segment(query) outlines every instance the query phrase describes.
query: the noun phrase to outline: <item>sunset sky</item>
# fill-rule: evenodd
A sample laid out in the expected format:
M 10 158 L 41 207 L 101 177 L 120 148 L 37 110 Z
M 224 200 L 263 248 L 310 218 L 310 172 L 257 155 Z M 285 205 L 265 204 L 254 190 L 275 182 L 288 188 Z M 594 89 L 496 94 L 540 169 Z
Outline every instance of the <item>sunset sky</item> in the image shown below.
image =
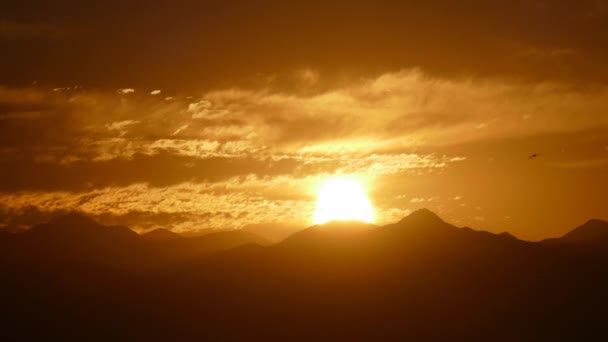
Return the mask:
M 520 238 L 532 240 L 558 236 L 592 218 L 608 218 L 608 1 L 427 1 L 421 2 L 391 1 L 232 1 L 105 1 L 93 4 L 76 1 L 2 1 L 0 24 L 0 229 L 19 230 L 59 213 L 78 209 L 107 224 L 123 224 L 140 231 L 161 227 L 189 233 L 206 228 L 229 229 L 260 225 L 311 226 L 320 183 L 334 176 L 357 177 L 364 185 L 374 209 L 374 224 L 394 223 L 415 209 L 427 207 L 452 224 L 497 232 L 507 231 Z

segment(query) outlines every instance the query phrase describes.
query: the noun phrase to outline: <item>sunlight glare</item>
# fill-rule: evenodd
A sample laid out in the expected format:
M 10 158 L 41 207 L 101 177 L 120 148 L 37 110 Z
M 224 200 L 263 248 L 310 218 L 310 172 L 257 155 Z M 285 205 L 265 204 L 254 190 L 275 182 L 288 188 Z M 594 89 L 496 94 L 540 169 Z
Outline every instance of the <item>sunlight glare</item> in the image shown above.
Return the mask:
M 331 178 L 322 183 L 319 193 L 316 208 L 313 219 L 314 224 L 322 224 L 327 222 L 336 220 L 343 221 L 352 220 L 370 223 L 373 221 L 373 210 L 370 201 L 365 192 L 361 182 L 351 178 Z

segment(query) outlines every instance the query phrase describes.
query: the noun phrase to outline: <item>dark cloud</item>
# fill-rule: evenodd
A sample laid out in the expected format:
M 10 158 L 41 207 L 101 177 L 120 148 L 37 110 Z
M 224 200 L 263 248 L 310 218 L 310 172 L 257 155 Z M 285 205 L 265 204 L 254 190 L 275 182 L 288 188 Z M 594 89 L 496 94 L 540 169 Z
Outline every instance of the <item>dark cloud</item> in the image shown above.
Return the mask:
M 216 88 L 255 79 L 258 74 L 286 73 L 296 67 L 312 66 L 337 79 L 345 73 L 374 74 L 402 68 L 421 67 L 435 75 L 466 74 L 521 77 L 535 79 L 568 79 L 608 81 L 607 67 L 601 61 L 608 57 L 602 43 L 608 30 L 606 4 L 602 1 L 497 1 L 457 2 L 427 1 L 418 3 L 387 1 L 362 2 L 342 1 L 327 2 L 315 1 L 298 2 L 268 1 L 254 4 L 248 1 L 204 1 L 156 2 L 153 6 L 139 1 L 106 1 L 96 4 L 68 1 L 54 2 L 52 6 L 43 1 L 9 2 L 3 5 L 3 18 L 15 27 L 31 27 L 28 22 L 42 23 L 49 27 L 63 27 L 71 33 L 66 39 L 52 44 L 8 41 L 0 62 L 4 82 L 28 84 L 34 80 L 63 85 L 75 82 L 91 86 L 112 87 L 147 87 L 161 83 L 166 90 Z M 573 51 L 581 59 L 568 61 L 557 58 L 555 51 Z M 532 50 L 541 52 L 528 59 Z

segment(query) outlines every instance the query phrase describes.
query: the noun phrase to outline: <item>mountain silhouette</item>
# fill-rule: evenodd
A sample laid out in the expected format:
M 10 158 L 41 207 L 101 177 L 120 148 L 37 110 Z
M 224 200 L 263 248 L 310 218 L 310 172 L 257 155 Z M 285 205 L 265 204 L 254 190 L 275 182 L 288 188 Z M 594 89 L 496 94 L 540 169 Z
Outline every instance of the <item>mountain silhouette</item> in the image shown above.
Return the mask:
M 10 237 L 10 242 L 3 251 L 6 258 L 18 262 L 29 264 L 49 263 L 66 265 L 85 264 L 131 270 L 153 268 L 167 265 L 184 259 L 201 257 L 205 255 L 251 243 L 265 245 L 268 241 L 252 233 L 237 231 L 225 231 L 207 234 L 195 237 L 183 237 L 167 230 L 160 229 L 140 235 L 125 226 L 105 226 L 80 213 L 71 213 L 54 218 L 47 223 L 36 225 L 24 233 L 18 235 L 10 234 L 0 240 L 6 240 Z
M 352 237 L 360 236 L 376 229 L 375 225 L 357 221 L 331 221 L 326 223 L 312 226 L 308 228 L 293 234 L 278 244 L 279 246 L 301 244 L 319 242 L 327 242 L 332 240 L 336 240 L 345 242 Z
M 158 228 L 160 229 L 155 229 L 145 233 L 141 235 L 142 238 L 153 241 L 168 241 L 175 240 L 183 238 L 182 236 L 167 229 L 166 229 Z
M 138 236 L 135 232 L 124 226 L 103 226 L 92 219 L 82 214 L 76 213 L 71 213 L 54 218 L 47 223 L 33 226 L 31 229 L 24 233 L 25 238 L 29 240 L 40 240 L 47 244 L 60 243 L 87 244 L 97 244 L 107 242 L 112 243 L 120 241 L 135 240 Z
M 281 241 L 285 239 L 293 234 L 306 228 L 298 225 L 289 224 L 273 223 L 261 223 L 257 224 L 252 224 L 244 226 L 242 229 L 244 231 L 250 232 L 260 236 L 271 242 L 276 243 Z
M 396 224 L 399 225 L 404 225 L 417 226 L 422 228 L 424 227 L 441 225 L 445 223 L 438 215 L 431 211 L 425 208 L 419 209 L 406 216 Z
M 267 240 L 259 236 L 252 233 L 239 230 L 232 230 L 230 231 L 220 231 L 196 237 L 169 240 L 165 240 L 164 243 L 159 245 L 155 244 L 154 248 L 161 258 L 157 263 L 172 263 L 202 258 L 211 254 L 251 244 L 263 246 L 270 244 Z
M 73 214 L 53 219 L 22 234 L 0 236 L 0 271 L 3 276 L 0 291 L 3 296 L 3 340 L 37 340 L 49 338 L 69 340 L 447 340 L 537 341 L 542 340 L 603 340 L 608 303 L 605 293 L 608 288 L 608 250 L 601 247 L 608 233 L 608 222 L 593 219 L 560 238 L 538 242 L 523 241 L 505 233 L 497 234 L 451 225 L 429 210 L 417 210 L 394 224 L 377 226 L 359 222 L 331 222 L 310 227 L 274 244 L 246 230 L 220 231 L 197 237 L 183 237 L 165 230 L 153 231 L 140 236 L 125 227 L 101 225 L 83 215 Z
M 39 265 L 46 263 L 53 266 L 58 266 L 62 264 L 90 264 L 120 267 L 132 265 L 136 245 L 139 239 L 139 235 L 125 226 L 103 226 L 87 216 L 77 213 L 71 213 L 54 218 L 47 223 L 36 225 L 24 233 L 15 236 L 14 243 L 7 247 L 5 251 L 7 258 L 28 264 Z
M 544 240 L 544 243 L 555 244 L 576 244 L 583 245 L 587 244 L 594 245 L 608 245 L 608 222 L 594 219 L 595 220 L 590 220 L 559 238 L 556 238 Z

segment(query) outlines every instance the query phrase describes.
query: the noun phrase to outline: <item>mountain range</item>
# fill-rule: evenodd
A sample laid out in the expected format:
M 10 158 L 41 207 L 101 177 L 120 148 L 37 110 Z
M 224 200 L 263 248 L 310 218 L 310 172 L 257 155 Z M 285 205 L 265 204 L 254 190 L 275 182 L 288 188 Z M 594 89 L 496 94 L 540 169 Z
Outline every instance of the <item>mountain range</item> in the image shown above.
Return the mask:
M 591 220 L 562 237 L 538 242 L 522 241 L 507 233 L 497 234 L 453 226 L 425 208 L 414 212 L 396 223 L 380 226 L 356 222 L 333 222 L 308 228 L 293 234 L 279 242 L 273 243 L 251 232 L 239 230 L 216 232 L 189 238 L 166 230 L 156 230 L 140 235 L 123 226 L 104 226 L 81 214 L 70 214 L 33 227 L 22 234 L 0 233 L 0 260 L 3 327 L 0 332 L 3 341 L 24 339 L 135 340 L 457 340 L 529 341 L 550 340 L 595 340 L 606 335 L 605 320 L 608 312 L 608 221 Z

